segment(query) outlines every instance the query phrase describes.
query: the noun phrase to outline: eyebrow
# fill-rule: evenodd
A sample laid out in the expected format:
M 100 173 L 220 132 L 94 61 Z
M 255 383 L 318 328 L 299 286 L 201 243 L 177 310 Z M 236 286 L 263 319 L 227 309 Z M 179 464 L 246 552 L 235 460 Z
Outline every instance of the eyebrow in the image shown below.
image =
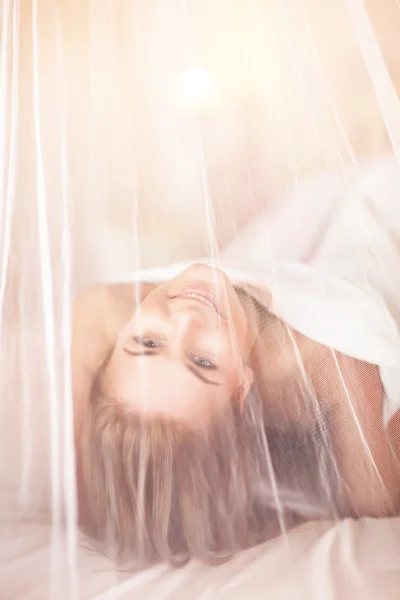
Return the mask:
M 207 378 L 190 364 L 185 363 L 186 368 L 197 378 L 203 382 L 210 385 L 220 386 L 222 384 Z M 145 350 L 142 352 L 138 352 L 125 348 L 124 347 L 124 351 L 131 356 L 139 357 L 146 356 L 157 356 L 158 353 L 152 350 Z

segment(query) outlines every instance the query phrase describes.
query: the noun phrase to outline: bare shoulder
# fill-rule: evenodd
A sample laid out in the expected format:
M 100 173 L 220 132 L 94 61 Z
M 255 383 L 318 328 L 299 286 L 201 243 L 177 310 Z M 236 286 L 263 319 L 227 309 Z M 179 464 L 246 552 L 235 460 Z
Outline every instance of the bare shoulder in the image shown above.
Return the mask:
M 122 320 L 131 313 L 135 306 L 135 294 L 134 287 L 130 284 L 97 284 L 91 286 L 78 294 L 75 299 L 73 310 L 73 318 L 75 322 L 88 325 L 92 323 L 98 323 L 98 318 L 109 320 Z M 140 291 L 140 298 L 142 293 Z
M 99 341 L 101 337 L 109 340 L 114 336 L 116 331 L 126 323 L 134 311 L 137 305 L 151 290 L 155 286 L 151 284 L 141 284 L 137 290 L 133 284 L 96 284 L 79 293 L 75 299 L 73 309 L 73 329 L 77 338 L 91 334 Z
M 121 304 L 121 296 L 129 295 L 128 288 L 132 287 L 126 284 L 122 285 L 95 284 L 84 290 L 77 295 L 74 302 L 73 312 L 74 318 L 79 318 L 91 316 L 98 313 L 103 313 L 116 308 Z
M 127 298 L 129 290 L 118 285 L 104 285 L 100 284 L 91 286 L 78 294 L 74 302 L 72 318 L 72 361 L 81 367 L 87 367 L 93 370 L 99 366 L 116 337 L 119 328 L 129 319 L 128 302 Z

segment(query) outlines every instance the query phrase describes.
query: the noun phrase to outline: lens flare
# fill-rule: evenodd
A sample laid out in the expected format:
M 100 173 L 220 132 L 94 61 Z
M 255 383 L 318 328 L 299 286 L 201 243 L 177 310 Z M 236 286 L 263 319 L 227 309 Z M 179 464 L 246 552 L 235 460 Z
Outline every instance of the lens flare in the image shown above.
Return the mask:
M 201 67 L 191 67 L 182 74 L 178 80 L 176 91 L 176 100 L 178 105 L 182 110 L 193 113 L 200 113 L 207 112 L 216 108 L 220 100 L 219 87 L 216 80 L 210 72 Z

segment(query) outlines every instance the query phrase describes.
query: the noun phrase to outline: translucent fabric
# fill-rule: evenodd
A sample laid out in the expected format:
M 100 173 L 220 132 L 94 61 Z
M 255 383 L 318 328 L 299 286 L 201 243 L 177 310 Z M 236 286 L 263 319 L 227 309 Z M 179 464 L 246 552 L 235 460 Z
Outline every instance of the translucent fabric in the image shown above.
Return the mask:
M 210 597 L 361 598 L 397 598 L 400 590 L 400 526 L 397 518 L 400 490 L 398 411 L 400 407 L 400 106 L 398 102 L 400 10 L 397 0 L 169 0 L 0 0 L 0 598 L 185 598 Z M 85 350 L 96 353 L 97 332 L 124 318 L 126 293 L 132 296 L 131 313 L 147 294 L 195 263 L 221 269 L 232 283 L 249 322 L 254 319 L 257 336 L 251 365 L 255 377 L 239 409 L 230 406 L 223 425 L 202 423 L 193 441 L 160 443 L 158 468 L 151 449 L 152 427 L 135 408 L 136 445 L 128 458 L 115 444 L 122 429 L 129 446 L 131 412 L 109 397 L 99 413 L 92 396 L 113 346 L 106 347 L 83 402 L 77 390 L 86 367 Z M 161 429 L 166 440 L 178 438 L 170 417 Z M 96 317 L 104 292 L 111 303 Z M 167 561 L 186 564 L 172 572 Z M 191 498 L 189 518 L 184 509 L 186 498 Z M 82 488 L 89 499 L 82 509 Z

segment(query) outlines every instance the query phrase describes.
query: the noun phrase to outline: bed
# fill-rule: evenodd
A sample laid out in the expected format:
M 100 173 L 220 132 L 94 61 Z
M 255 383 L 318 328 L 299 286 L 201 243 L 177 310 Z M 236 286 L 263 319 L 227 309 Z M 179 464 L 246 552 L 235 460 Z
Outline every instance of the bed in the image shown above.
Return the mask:
M 60 541 L 59 564 L 51 571 L 55 548 L 51 543 L 51 527 L 39 524 L 9 525 L 2 532 L 0 563 L 1 598 L 5 600 L 37 600 L 47 598 L 68 599 L 73 598 L 105 600 L 112 599 L 182 600 L 215 599 L 239 600 L 243 598 L 260 599 L 332 600 L 373 599 L 398 600 L 400 587 L 400 519 L 375 521 L 366 519 L 356 522 L 349 520 L 335 525 L 327 522 L 311 523 L 294 530 L 285 538 L 277 539 L 243 553 L 221 567 L 207 567 L 193 562 L 181 569 L 173 570 L 163 564 L 138 573 L 122 572 L 115 569 L 111 560 L 88 551 L 84 545 L 78 548 L 75 567 L 69 565 L 67 540 L 64 536 Z

